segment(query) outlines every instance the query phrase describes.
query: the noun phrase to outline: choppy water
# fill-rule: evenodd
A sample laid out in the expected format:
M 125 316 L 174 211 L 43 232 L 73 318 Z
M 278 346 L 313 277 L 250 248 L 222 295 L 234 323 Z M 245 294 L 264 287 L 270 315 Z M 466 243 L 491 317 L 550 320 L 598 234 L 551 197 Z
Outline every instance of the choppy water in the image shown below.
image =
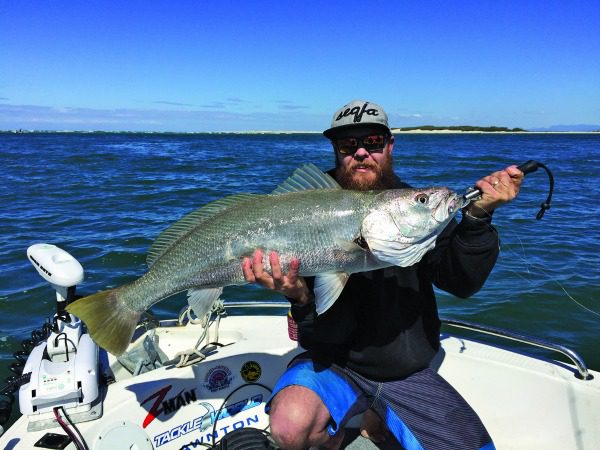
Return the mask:
M 36 134 L 0 134 L 0 206 L 1 239 L 0 258 L 0 366 L 7 366 L 20 341 L 54 312 L 53 291 L 36 273 L 26 258 L 26 248 L 36 242 L 55 243 L 75 256 L 85 268 L 86 278 L 78 292 L 86 294 L 121 284 L 145 272 L 145 253 L 155 237 L 173 221 L 203 204 L 229 194 L 243 192 L 268 193 L 301 162 L 312 162 L 323 169 L 330 169 L 334 158 L 326 140 L 321 135 L 225 135 L 40 133 Z M 600 135 L 490 134 L 449 135 L 397 135 L 395 167 L 403 179 L 416 186 L 446 185 L 462 192 L 478 178 L 504 166 L 535 158 L 551 168 L 557 181 L 553 205 L 542 221 L 535 220 L 535 214 L 547 195 L 548 179 L 542 170 L 528 176 L 519 199 L 496 212 L 494 219 L 503 243 L 498 264 L 483 290 L 467 301 L 439 293 L 441 315 L 514 330 L 567 345 L 582 354 L 590 367 L 600 371 L 599 337 L 600 303 L 598 288 L 600 277 L 599 208 Z M 224 299 L 231 300 L 278 298 L 276 294 L 251 286 L 225 289 Z M 178 312 L 185 299 L 181 296 L 158 305 L 153 311 L 162 317 Z M 5 377 L 5 367 L 0 368 L 0 376 Z

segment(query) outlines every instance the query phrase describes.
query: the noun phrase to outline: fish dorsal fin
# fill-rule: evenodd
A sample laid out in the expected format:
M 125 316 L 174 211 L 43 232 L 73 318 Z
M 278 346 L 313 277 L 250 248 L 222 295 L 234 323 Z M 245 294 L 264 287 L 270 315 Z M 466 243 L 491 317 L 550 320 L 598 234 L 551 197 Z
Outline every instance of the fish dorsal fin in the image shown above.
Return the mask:
M 280 194 L 310 190 L 315 189 L 341 189 L 340 185 L 329 175 L 325 173 L 311 162 L 300 166 L 283 182 L 271 193 L 274 194 Z
M 256 198 L 258 194 L 235 194 L 210 203 L 188 214 L 165 230 L 160 234 L 150 247 L 147 257 L 147 264 L 150 268 L 156 261 L 160 257 L 182 237 L 188 233 L 201 223 L 228 208 L 246 201 L 252 198 Z

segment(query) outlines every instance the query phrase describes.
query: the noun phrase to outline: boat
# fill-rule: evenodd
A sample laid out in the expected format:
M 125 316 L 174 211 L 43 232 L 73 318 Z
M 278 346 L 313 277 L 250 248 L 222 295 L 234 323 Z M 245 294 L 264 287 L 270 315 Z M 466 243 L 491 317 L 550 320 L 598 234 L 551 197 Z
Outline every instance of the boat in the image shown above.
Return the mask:
M 28 249 L 28 258 L 41 276 L 49 282 L 56 292 L 57 311 L 46 333 L 37 333 L 37 340 L 18 374 L 1 393 L 18 390 L 20 416 L 0 437 L 0 449 L 88 449 L 93 450 L 144 449 L 184 449 L 205 448 L 239 450 L 278 448 L 269 435 L 269 420 L 263 408 L 277 380 L 291 360 L 303 350 L 296 339 L 294 324 L 286 301 L 218 301 L 206 317 L 197 318 L 188 306 L 178 316 L 160 321 L 148 314 L 141 321 L 126 352 L 118 358 L 97 347 L 86 332 L 81 321 L 65 312 L 65 304 L 76 296 L 76 287 L 83 279 L 83 268 L 73 256 L 52 244 L 35 244 Z M 561 345 L 514 332 L 456 320 L 444 320 L 440 351 L 433 362 L 438 372 L 460 392 L 481 417 L 498 449 L 597 449 L 600 445 L 600 373 L 589 369 L 577 353 Z M 359 416 L 349 422 L 343 447 L 348 450 L 377 449 L 375 445 L 358 435 Z M 535 347 L 537 351 L 511 349 L 508 343 L 514 341 Z M 389 440 L 379 448 L 391 449 L 400 447 Z M 486 342 L 487 335 L 492 335 L 502 344 Z M 553 359 L 558 353 L 563 360 Z

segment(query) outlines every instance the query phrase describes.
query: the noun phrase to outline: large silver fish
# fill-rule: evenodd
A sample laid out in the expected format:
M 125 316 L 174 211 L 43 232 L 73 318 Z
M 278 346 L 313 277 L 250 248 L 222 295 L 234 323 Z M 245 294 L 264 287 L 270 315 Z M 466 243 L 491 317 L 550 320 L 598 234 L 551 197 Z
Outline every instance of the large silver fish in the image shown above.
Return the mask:
M 446 188 L 406 189 L 362 192 L 342 189 L 335 181 L 311 163 L 299 168 L 270 195 L 241 194 L 227 197 L 209 204 L 186 216 L 162 233 L 151 247 L 148 257 L 149 272 L 129 284 L 80 299 L 68 306 L 67 310 L 84 321 L 92 338 L 102 347 L 119 356 L 127 347 L 141 314 L 154 304 L 176 293 L 188 290 L 196 313 L 200 316 L 208 311 L 212 304 L 220 295 L 224 286 L 246 284 L 241 267 L 242 259 L 260 248 L 265 252 L 264 265 L 269 269 L 268 255 L 273 250 L 279 254 L 283 270 L 287 271 L 292 257 L 300 259 L 300 276 L 315 276 L 315 299 L 318 313 L 324 313 L 339 296 L 350 274 L 390 266 L 409 266 L 419 261 L 425 253 L 434 247 L 436 238 L 463 205 L 460 197 Z

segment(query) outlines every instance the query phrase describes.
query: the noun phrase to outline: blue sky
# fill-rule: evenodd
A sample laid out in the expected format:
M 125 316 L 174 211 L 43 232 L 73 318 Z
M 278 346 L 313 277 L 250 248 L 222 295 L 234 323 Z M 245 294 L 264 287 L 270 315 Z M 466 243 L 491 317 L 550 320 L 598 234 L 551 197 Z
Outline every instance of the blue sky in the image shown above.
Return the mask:
M 440 1 L 364 0 L 244 1 L 177 0 L 77 1 L 0 1 L 0 129 L 183 131 L 320 130 L 327 128 L 334 110 L 356 97 L 379 103 L 388 111 L 391 127 L 422 125 L 486 125 L 539 128 L 560 124 L 600 124 L 600 1 Z

